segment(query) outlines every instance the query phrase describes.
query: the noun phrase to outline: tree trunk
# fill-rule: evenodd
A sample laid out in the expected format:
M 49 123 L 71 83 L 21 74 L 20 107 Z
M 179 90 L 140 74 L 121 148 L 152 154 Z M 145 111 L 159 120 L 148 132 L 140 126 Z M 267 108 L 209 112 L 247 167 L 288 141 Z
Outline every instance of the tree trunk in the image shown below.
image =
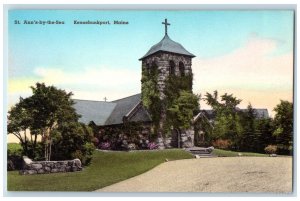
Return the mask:
M 25 128 L 24 135 L 24 152 L 27 157 L 28 155 L 28 143 L 26 134 L 26 130 Z
M 51 159 L 51 153 L 52 149 L 51 151 L 52 145 L 52 140 L 50 138 L 49 149 L 49 162 Z
M 36 147 L 37 138 L 37 134 L 35 134 L 33 145 L 33 156 L 36 157 L 35 149 Z

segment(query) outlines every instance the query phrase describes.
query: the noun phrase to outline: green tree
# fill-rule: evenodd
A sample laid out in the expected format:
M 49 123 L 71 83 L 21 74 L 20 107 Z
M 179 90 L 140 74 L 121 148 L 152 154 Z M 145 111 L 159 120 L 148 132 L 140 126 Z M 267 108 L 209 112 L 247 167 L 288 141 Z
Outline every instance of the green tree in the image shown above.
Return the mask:
M 43 83 L 37 83 L 35 87 L 31 87 L 33 95 L 25 99 L 21 98 L 19 103 L 10 110 L 8 118 L 8 133 L 13 133 L 19 138 L 22 144 L 26 145 L 26 136 L 23 140 L 20 133 L 20 131 L 30 130 L 30 136 L 34 135 L 34 148 L 37 146 L 36 139 L 37 135 L 41 135 L 42 140 L 45 160 L 49 160 L 56 157 L 51 155 L 52 153 L 52 148 L 56 146 L 60 141 L 64 141 L 71 136 L 66 133 L 72 131 L 74 135 L 82 135 L 85 133 L 80 131 L 80 129 L 75 129 L 73 125 L 78 125 L 78 120 L 79 116 L 72 106 L 74 103 L 71 98 L 72 94 L 64 91 L 53 86 L 47 86 Z M 80 140 L 74 140 L 74 146 L 78 146 L 76 150 L 81 150 L 84 143 Z M 33 148 L 33 156 L 38 152 Z M 64 150 L 67 157 L 68 157 L 68 150 Z M 90 142 L 90 139 L 83 139 L 87 142 Z M 70 127 L 68 131 L 68 126 Z
M 167 110 L 167 114 L 168 118 L 167 119 L 168 124 L 167 122 L 168 127 L 172 126 L 178 129 L 186 129 L 190 127 L 191 126 L 191 122 L 194 114 L 194 111 L 198 110 L 199 106 L 199 96 L 195 95 L 189 91 L 182 90 L 181 92 L 180 90 L 179 96 L 178 98 L 174 100 L 173 104 L 169 106 Z
M 256 119 L 255 122 L 255 135 L 258 136 L 258 141 L 256 151 L 257 152 L 265 153 L 264 148 L 268 146 L 269 145 L 276 144 L 275 137 L 276 136 L 273 136 L 274 129 L 273 128 L 273 122 L 271 118 L 266 118 L 268 119 Z
M 28 154 L 28 153 L 29 147 L 28 149 L 29 144 L 28 141 L 29 141 L 27 132 L 30 127 L 31 123 L 32 125 L 33 120 L 28 109 L 28 108 L 25 107 L 24 103 L 24 99 L 20 98 L 20 101 L 16 105 L 12 107 L 8 113 L 8 124 L 7 126 L 8 134 L 12 134 L 18 138 L 20 142 L 23 149 L 23 154 Z M 31 143 L 37 144 L 36 143 L 36 137 L 34 142 Z
M 237 109 L 237 105 L 242 101 L 238 99 L 231 94 L 224 93 L 226 94 L 220 96 L 222 100 L 218 101 L 218 92 L 214 90 L 214 94 L 206 93 L 204 100 L 206 100 L 207 104 L 211 106 L 215 113 L 215 119 L 213 123 L 214 128 L 212 134 L 212 139 L 227 139 L 231 141 L 234 149 L 239 149 L 242 132 L 241 118 Z
M 273 109 L 276 113 L 273 124 L 274 126 L 274 136 L 276 136 L 276 140 L 279 146 L 279 149 L 285 150 L 287 153 L 291 150 L 293 143 L 293 103 L 292 103 L 288 101 L 281 100 L 279 104 Z
M 242 133 L 241 144 L 240 146 L 242 151 L 256 151 L 257 145 L 258 143 L 259 133 L 255 132 L 255 117 L 254 110 L 251 104 L 249 104 L 246 111 L 240 113 L 241 117 Z
M 92 128 L 81 123 L 73 121 L 74 122 L 66 122 L 59 124 L 56 128 L 51 131 L 52 140 L 54 145 L 52 151 L 52 160 L 58 160 L 78 158 L 82 161 L 83 164 L 87 164 L 90 162 L 92 153 L 94 149 L 94 145 L 92 144 L 92 140 L 94 136 Z
M 56 128 L 60 123 L 66 122 L 77 121 L 79 116 L 76 114 L 75 110 L 72 106 L 73 102 L 71 99 L 72 93 L 68 93 L 65 91 L 57 88 L 53 86 L 47 86 L 43 83 L 37 83 L 35 87 L 31 87 L 33 95 L 23 100 L 25 104 L 30 111 L 31 115 L 34 120 L 31 125 L 31 129 L 39 131 L 42 137 L 42 141 L 44 145 L 45 160 L 51 160 L 52 139 L 51 134 L 52 130 Z

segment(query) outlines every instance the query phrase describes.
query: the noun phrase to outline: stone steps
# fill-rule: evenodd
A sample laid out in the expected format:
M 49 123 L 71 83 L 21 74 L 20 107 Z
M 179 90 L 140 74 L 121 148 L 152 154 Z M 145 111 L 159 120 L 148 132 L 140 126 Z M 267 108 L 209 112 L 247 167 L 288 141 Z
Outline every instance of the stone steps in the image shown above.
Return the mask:
M 216 157 L 211 153 L 212 152 L 207 149 L 207 148 L 193 147 L 195 148 L 191 148 L 185 149 L 186 151 L 192 154 L 197 158 L 205 158 Z

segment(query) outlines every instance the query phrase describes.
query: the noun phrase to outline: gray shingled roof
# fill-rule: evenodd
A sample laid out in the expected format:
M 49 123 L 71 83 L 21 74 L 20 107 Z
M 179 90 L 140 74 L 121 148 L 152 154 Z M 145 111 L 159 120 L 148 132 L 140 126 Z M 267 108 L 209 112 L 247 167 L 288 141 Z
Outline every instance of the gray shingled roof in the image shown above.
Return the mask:
M 137 94 L 132 96 L 131 96 L 110 102 L 98 101 L 82 100 L 74 99 L 74 104 L 73 106 L 78 114 L 81 115 L 79 121 L 83 123 L 88 124 L 92 121 L 97 125 L 101 126 L 108 125 L 123 124 L 123 117 L 132 112 L 132 111 L 141 101 L 141 94 Z M 146 122 L 151 121 L 151 117 L 143 106 L 133 113 L 129 120 L 130 121 L 135 121 L 135 122 L 139 121 Z
M 143 105 L 141 105 L 137 110 L 132 112 L 128 119 L 131 122 L 149 122 L 151 121 L 151 117 L 150 115 Z
M 92 120 L 96 125 L 104 125 L 106 121 L 113 111 L 117 104 L 112 102 L 96 101 L 86 100 L 82 100 L 74 99 L 75 104 L 73 106 L 78 114 L 81 115 L 79 121 L 85 124 L 89 124 Z
M 259 119 L 269 118 L 268 110 L 266 109 L 257 109 L 253 108 L 253 112 L 256 118 Z M 248 110 L 246 109 L 241 109 L 241 111 L 245 112 Z
M 162 40 L 158 43 L 150 48 L 150 50 L 141 58 L 139 59 L 141 60 L 159 51 L 163 51 L 168 52 L 180 54 L 192 57 L 194 57 L 196 56 L 186 50 L 182 45 L 170 39 L 168 35 L 166 34 Z
M 268 110 L 266 109 L 259 109 L 253 108 L 253 110 L 254 114 L 257 119 L 264 119 L 269 118 Z M 213 119 L 215 118 L 215 114 L 213 110 L 201 110 L 201 112 L 205 112 L 204 113 L 208 119 Z M 246 113 L 247 109 L 242 109 L 236 108 L 239 110 Z
M 131 96 L 117 100 L 111 102 L 116 104 L 116 106 L 111 114 L 105 123 L 105 125 L 123 124 L 123 117 L 133 109 L 141 100 L 141 94 L 137 94 L 132 96 Z

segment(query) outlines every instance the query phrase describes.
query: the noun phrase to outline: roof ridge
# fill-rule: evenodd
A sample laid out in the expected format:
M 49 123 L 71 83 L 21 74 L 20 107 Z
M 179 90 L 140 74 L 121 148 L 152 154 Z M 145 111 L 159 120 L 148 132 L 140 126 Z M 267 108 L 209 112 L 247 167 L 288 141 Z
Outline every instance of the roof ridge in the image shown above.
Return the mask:
M 117 101 L 123 100 L 124 99 L 129 98 L 133 96 L 135 96 L 140 94 L 142 93 L 136 93 L 138 94 L 131 95 L 120 99 L 116 99 L 116 100 L 110 102 L 115 103 Z
M 143 57 L 138 60 L 142 60 L 145 58 L 157 52 L 162 51 L 178 54 L 187 56 L 192 58 L 196 56 L 195 55 L 191 53 L 184 48 L 182 44 L 171 39 L 168 34 L 165 34 L 163 38 L 157 44 L 153 45 Z
M 113 103 L 112 101 L 110 102 L 106 101 L 102 101 L 98 100 L 100 101 L 96 100 L 92 100 L 80 99 L 71 99 L 74 100 L 84 101 L 97 102 L 109 103 Z

